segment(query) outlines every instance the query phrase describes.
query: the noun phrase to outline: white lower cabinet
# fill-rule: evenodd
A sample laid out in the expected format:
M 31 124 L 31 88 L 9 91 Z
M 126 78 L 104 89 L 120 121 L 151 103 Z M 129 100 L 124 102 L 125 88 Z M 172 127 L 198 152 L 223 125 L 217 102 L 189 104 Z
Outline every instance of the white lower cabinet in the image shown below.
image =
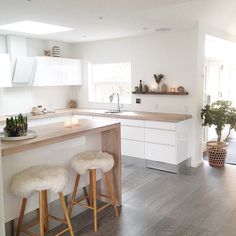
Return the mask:
M 190 140 L 189 135 L 190 125 L 189 127 L 190 121 L 188 120 L 175 123 L 169 122 L 150 121 L 146 120 L 124 119 L 101 117 L 94 116 L 94 120 L 110 120 L 117 121 L 121 122 L 121 151 L 122 155 L 166 163 L 176 165 L 189 158 L 190 158 L 189 145 Z
M 144 158 L 145 154 L 145 147 L 144 142 L 131 140 L 121 139 L 121 151 L 122 155 L 127 156 L 129 156 L 139 158 Z
M 150 160 L 167 163 L 172 164 L 179 164 L 177 163 L 176 152 L 176 146 L 172 146 L 159 144 L 149 143 L 145 143 L 145 159 Z
M 175 145 L 176 141 L 176 137 L 175 134 L 177 134 L 173 131 L 166 130 L 154 129 L 145 128 L 145 141 L 148 142 L 162 144 Z
M 144 128 L 137 127 L 121 126 L 121 137 L 122 139 L 126 139 L 140 141 L 144 141 L 144 132 L 145 134 Z

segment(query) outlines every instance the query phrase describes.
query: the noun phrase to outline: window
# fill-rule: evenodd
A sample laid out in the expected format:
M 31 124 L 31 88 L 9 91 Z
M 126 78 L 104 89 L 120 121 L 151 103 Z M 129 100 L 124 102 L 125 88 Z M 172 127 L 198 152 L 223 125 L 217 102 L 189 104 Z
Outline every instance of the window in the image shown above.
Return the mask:
M 119 93 L 120 97 L 120 102 L 124 104 L 131 104 L 131 63 L 123 63 L 101 64 L 95 64 L 89 63 L 89 68 L 88 66 L 89 72 L 89 101 L 94 102 L 109 103 L 109 96 L 113 93 Z M 113 102 L 117 102 L 115 96 Z

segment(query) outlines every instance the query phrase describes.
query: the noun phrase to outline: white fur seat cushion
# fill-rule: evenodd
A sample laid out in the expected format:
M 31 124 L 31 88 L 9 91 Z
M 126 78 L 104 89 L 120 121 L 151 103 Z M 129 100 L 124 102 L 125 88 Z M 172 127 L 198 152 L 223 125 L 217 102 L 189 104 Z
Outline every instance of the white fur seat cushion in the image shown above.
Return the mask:
M 91 151 L 87 152 L 81 153 L 77 155 L 72 159 L 71 164 L 72 168 L 79 174 L 81 175 L 86 174 L 87 171 L 91 169 L 100 169 L 104 172 L 106 172 L 110 171 L 113 167 L 114 165 L 114 161 L 113 156 L 105 152 L 99 151 Z
M 46 165 L 38 165 L 40 166 L 35 166 L 28 168 L 17 174 L 13 177 L 11 184 L 11 188 L 13 192 L 17 195 L 21 197 L 26 197 L 26 198 L 34 191 L 49 190 L 55 193 L 61 192 L 64 188 L 68 182 L 69 178 L 68 172 L 65 168 Z

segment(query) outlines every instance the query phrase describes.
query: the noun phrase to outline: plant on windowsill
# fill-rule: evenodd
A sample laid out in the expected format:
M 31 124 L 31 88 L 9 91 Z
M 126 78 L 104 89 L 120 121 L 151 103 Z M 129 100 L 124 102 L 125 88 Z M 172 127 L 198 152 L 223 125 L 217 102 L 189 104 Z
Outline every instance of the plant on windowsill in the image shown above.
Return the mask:
M 209 105 L 205 105 L 204 107 L 201 111 L 201 117 L 203 121 L 203 126 L 207 126 L 212 127 L 210 126 L 215 125 L 215 129 L 217 136 L 217 141 L 211 141 L 207 142 L 207 148 L 209 165 L 215 167 L 224 167 L 224 165 L 227 153 L 227 148 L 228 144 L 226 142 L 222 141 L 222 132 L 225 126 L 225 125 L 229 124 L 229 116 L 232 109 L 230 101 L 219 100 Z
M 6 121 L 6 127 L 4 129 L 5 135 L 8 137 L 18 137 L 22 136 L 27 135 L 28 124 L 27 123 L 27 116 L 22 116 L 24 115 L 20 114 L 16 117 L 7 118 Z

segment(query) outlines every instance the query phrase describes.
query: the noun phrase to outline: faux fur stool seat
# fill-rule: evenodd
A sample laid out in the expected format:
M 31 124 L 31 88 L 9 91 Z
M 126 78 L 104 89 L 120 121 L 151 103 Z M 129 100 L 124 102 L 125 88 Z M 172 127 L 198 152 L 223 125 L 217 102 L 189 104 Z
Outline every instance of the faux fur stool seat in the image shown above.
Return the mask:
M 65 168 L 46 165 L 38 165 L 40 166 L 35 166 L 28 168 L 17 174 L 13 177 L 11 185 L 11 188 L 15 195 L 17 195 L 21 197 L 26 198 L 34 191 L 50 190 L 51 191 L 55 193 L 62 192 L 62 191 L 68 182 L 69 178 L 68 172 Z
M 100 169 L 104 172 L 108 172 L 109 171 L 113 168 L 114 164 L 114 161 L 113 156 L 105 152 L 99 151 L 90 151 L 82 153 L 81 153 L 77 155 L 72 159 L 71 164 L 72 168 L 80 175 L 87 174 L 85 173 L 92 169 Z

